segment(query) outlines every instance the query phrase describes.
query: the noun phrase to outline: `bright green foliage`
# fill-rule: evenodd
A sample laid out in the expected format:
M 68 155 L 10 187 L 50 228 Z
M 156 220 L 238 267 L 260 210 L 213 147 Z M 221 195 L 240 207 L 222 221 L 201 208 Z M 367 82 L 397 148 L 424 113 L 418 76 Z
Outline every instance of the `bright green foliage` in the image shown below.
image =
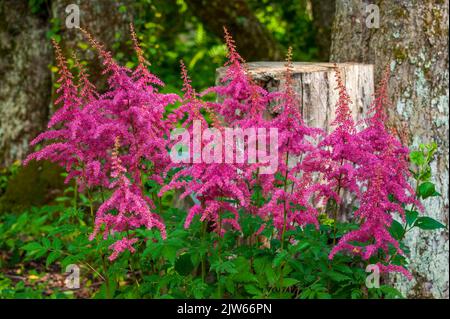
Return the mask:
M 88 235 L 92 232 L 93 218 L 92 212 L 106 194 L 99 192 L 91 199 L 69 187 L 54 205 L 34 208 L 21 214 L 5 214 L 0 217 L 0 247 L 1 253 L 0 298 L 72 298 L 76 297 L 109 298 L 342 298 L 397 298 L 403 296 L 382 278 L 380 288 L 367 288 L 365 283 L 368 274 L 365 270 L 368 264 L 377 262 L 376 257 L 368 261 L 340 254 L 332 260 L 327 259 L 332 246 L 335 221 L 322 217 L 319 231 L 312 226 L 287 231 L 286 236 L 290 244 L 281 249 L 281 241 L 273 236 L 274 227 L 267 227 L 258 238 L 252 235 L 263 221 L 244 213 L 241 222 L 243 233 L 228 231 L 222 239 L 203 228 L 197 216 L 188 230 L 183 227 L 186 211 L 171 207 L 174 194 L 168 193 L 158 202 L 157 209 L 167 223 L 168 240 L 162 240 L 157 231 L 138 229 L 135 233 L 139 240 L 136 253 L 124 252 L 113 264 L 107 260 L 109 246 L 115 239 L 88 241 Z M 424 230 L 438 229 L 445 226 L 429 217 L 421 216 L 416 209 L 407 210 L 405 223 L 394 222 L 391 229 L 393 236 L 401 241 L 414 226 Z M 429 183 L 430 176 L 422 178 L 432 158 L 429 153 L 433 146 L 423 146 L 412 159 L 414 176 L 418 177 L 418 183 Z M 65 279 L 64 271 L 69 264 L 75 264 L 80 267 L 80 290 L 66 289 L 62 283 L 55 284 L 44 278 L 53 275 Z M 336 223 L 337 237 L 357 227 L 355 223 Z M 159 192 L 159 187 L 153 184 L 146 184 L 146 191 L 151 197 Z M 419 192 L 421 197 L 436 196 L 433 184 L 433 191 Z M 404 257 L 394 256 L 395 262 L 401 265 L 407 262 Z M 401 242 L 401 248 L 408 254 L 408 248 Z

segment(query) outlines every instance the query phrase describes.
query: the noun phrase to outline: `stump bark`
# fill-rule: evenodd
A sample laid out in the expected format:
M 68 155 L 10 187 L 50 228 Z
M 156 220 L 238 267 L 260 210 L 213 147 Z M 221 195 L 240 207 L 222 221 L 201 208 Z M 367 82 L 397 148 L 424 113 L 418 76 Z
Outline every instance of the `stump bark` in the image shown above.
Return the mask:
M 334 118 L 336 103 L 338 99 L 337 83 L 335 77 L 334 63 L 321 63 L 293 62 L 293 79 L 294 87 L 299 102 L 299 106 L 307 125 L 321 128 L 329 132 L 331 128 L 331 123 Z M 340 70 L 345 84 L 352 101 L 350 107 L 355 120 L 360 120 L 373 99 L 374 89 L 373 65 L 356 63 L 338 63 L 337 66 Z M 283 62 L 252 62 L 247 64 L 248 71 L 255 81 L 270 92 L 283 90 L 284 80 L 285 67 Z M 217 83 L 223 77 L 226 70 L 224 67 L 217 70 Z

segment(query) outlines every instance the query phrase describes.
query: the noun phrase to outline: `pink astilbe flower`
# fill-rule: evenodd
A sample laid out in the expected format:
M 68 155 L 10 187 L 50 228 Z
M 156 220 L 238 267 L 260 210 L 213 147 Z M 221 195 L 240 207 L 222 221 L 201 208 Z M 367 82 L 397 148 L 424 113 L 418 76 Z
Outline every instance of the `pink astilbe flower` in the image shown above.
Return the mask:
M 105 145 L 113 145 L 116 137 L 120 138 L 122 146 L 128 149 L 127 155 L 122 156 L 123 163 L 137 184 L 141 183 L 141 171 L 148 169 L 142 167 L 142 160 L 149 160 L 152 164 L 152 178 L 162 183 L 159 175 L 170 161 L 166 148 L 170 126 L 164 119 L 165 107 L 179 99 L 175 94 L 160 94 L 152 84 L 157 83 L 163 83 L 148 71 L 144 71 L 145 60 L 137 42 L 136 34 L 132 33 L 139 60 L 139 64 L 135 72 L 119 65 L 111 58 L 111 54 L 103 49 L 92 37 L 86 35 L 93 47 L 98 50 L 106 69 L 110 74 L 108 80 L 110 88 L 96 103 L 96 107 L 102 109 L 107 120 L 96 128 L 95 137 L 102 140 Z
M 113 250 L 113 253 L 107 258 L 111 261 L 115 260 L 119 255 L 121 253 L 125 251 L 125 250 L 129 250 L 132 254 L 136 251 L 134 247 L 132 245 L 139 240 L 136 238 L 132 238 L 130 239 L 126 237 L 125 237 L 115 242 L 115 243 L 109 246 L 109 249 Z
M 397 240 L 390 235 L 389 230 L 393 220 L 393 214 L 398 213 L 405 221 L 404 205 L 414 204 L 421 208 L 420 203 L 415 199 L 414 191 L 407 181 L 409 174 L 407 158 L 409 151 L 393 136 L 387 130 L 384 122 L 386 119 L 385 106 L 389 105 L 388 100 L 387 86 L 389 74 L 388 68 L 377 90 L 375 99 L 370 109 L 372 116 L 365 121 L 369 125 L 356 135 L 360 148 L 365 151 L 360 153 L 360 160 L 355 160 L 357 180 L 367 189 L 362 195 L 359 209 L 355 212 L 355 216 L 361 220 L 361 225 L 359 229 L 345 234 L 339 241 L 330 254 L 331 259 L 338 251 L 345 250 L 360 256 L 366 260 L 378 254 L 380 250 L 384 252 L 388 263 L 390 259 L 389 250 L 390 245 L 395 248 L 398 254 L 403 255 Z M 387 265 L 382 264 L 381 270 L 388 272 L 395 271 L 400 272 L 410 277 L 409 273 L 403 267 L 387 263 Z M 362 246 L 353 244 L 352 243 L 364 244 Z
M 183 80 L 183 86 L 182 91 L 184 92 L 182 100 L 182 104 L 170 114 L 169 113 L 168 118 L 173 124 L 177 123 L 183 119 L 181 126 L 189 130 L 190 133 L 192 133 L 192 126 L 194 121 L 200 121 L 202 125 L 208 125 L 205 119 L 201 113 L 202 108 L 207 108 L 206 104 L 198 98 L 198 94 L 192 86 L 191 84 L 191 80 L 189 77 L 187 69 L 183 61 L 181 59 L 180 63 L 181 69 L 181 76 Z M 182 118 L 187 117 L 184 119 Z
M 157 215 L 152 213 L 149 207 L 154 208 L 153 202 L 143 194 L 141 189 L 130 182 L 126 175 L 127 170 L 122 165 L 118 152 L 120 146 L 118 138 L 112 156 L 112 171 L 111 176 L 115 179 L 110 183 L 109 188 L 114 189 L 114 191 L 110 198 L 105 201 L 99 208 L 96 214 L 94 231 L 90 236 L 90 240 L 94 239 L 104 225 L 103 238 L 107 239 L 110 234 L 136 229 L 142 226 L 148 229 L 155 227 L 159 230 L 163 239 L 166 238 L 165 226 Z M 125 242 L 122 241 L 111 246 L 114 251 L 110 258 L 111 260 L 116 258 L 119 252 L 130 248 L 132 243 L 137 240 L 129 240 Z M 116 215 L 111 212 L 116 210 Z
M 264 89 L 253 82 L 250 77 L 245 67 L 244 60 L 237 51 L 235 43 L 232 37 L 224 26 L 225 39 L 228 51 L 227 60 L 225 64 L 226 70 L 225 76 L 221 80 L 222 85 L 212 87 L 205 90 L 202 94 L 203 95 L 213 92 L 222 100 L 220 103 L 208 103 L 215 111 L 223 117 L 226 124 L 234 127 L 237 121 L 242 120 L 250 115 L 261 114 L 267 109 L 267 102 L 277 94 L 270 94 Z M 258 99 L 257 103 L 254 102 Z
M 375 169 L 375 173 L 370 182 L 367 189 L 362 196 L 359 209 L 355 211 L 354 215 L 362 221 L 360 228 L 344 235 L 330 253 L 330 259 L 340 250 L 346 250 L 358 255 L 361 255 L 363 259 L 367 260 L 381 249 L 387 254 L 389 248 L 388 244 L 392 245 L 396 248 L 398 253 L 403 254 L 397 241 L 389 233 L 388 229 L 391 224 L 393 219 L 390 211 L 399 211 L 399 206 L 393 203 L 388 200 L 388 194 L 383 184 L 385 179 L 384 172 L 380 162 Z M 350 242 L 366 243 L 372 240 L 375 241 L 365 246 L 356 246 Z
M 362 147 L 372 155 L 363 162 L 367 165 L 361 165 L 359 171 L 360 179 L 367 179 L 373 174 L 369 167 L 374 167 L 377 162 L 382 162 L 386 177 L 385 182 L 385 187 L 390 195 L 400 204 L 414 204 L 422 210 L 422 205 L 415 198 L 415 191 L 407 181 L 410 176 L 408 160 L 409 154 L 409 149 L 401 144 L 400 140 L 391 134 L 386 127 L 385 122 L 387 117 L 385 109 L 390 105 L 387 88 L 389 76 L 389 68 L 386 68 L 385 73 L 379 85 L 376 93 L 376 97 L 369 110 L 373 115 L 366 120 L 368 127 L 361 131 L 358 135 L 363 144 Z M 403 208 L 399 213 L 403 216 Z
M 276 174 L 263 176 L 261 181 L 264 196 L 270 198 L 269 202 L 259 209 L 259 214 L 264 220 L 269 216 L 273 216 L 274 225 L 281 233 L 296 226 L 303 226 L 307 224 L 315 224 L 318 228 L 318 212 L 311 204 L 311 199 L 315 191 L 321 193 L 320 187 L 312 178 L 311 174 L 303 172 L 303 160 L 317 148 L 312 141 L 324 132 L 319 129 L 308 127 L 304 122 L 299 107 L 298 99 L 293 88 L 292 71 L 292 49 L 289 48 L 287 56 L 284 90 L 280 96 L 282 101 L 274 108 L 280 114 L 272 120 L 270 124 L 278 129 L 278 169 Z M 280 181 L 277 175 L 284 179 Z
M 153 202 L 144 195 L 143 172 L 159 183 L 163 182 L 161 175 L 170 161 L 167 149 L 167 138 L 173 123 L 164 119 L 165 107 L 179 98 L 176 94 L 161 94 L 155 86 L 164 84 L 146 68 L 147 63 L 137 41 L 137 37 L 132 28 L 132 36 L 139 63 L 134 71 L 120 65 L 113 59 L 111 54 L 86 31 L 81 29 L 88 40 L 97 51 L 104 65 L 104 74 L 108 74 L 108 89 L 104 94 L 99 94 L 88 78 L 85 69 L 76 61 L 78 69 L 78 85 L 74 84 L 72 76 L 56 42 L 54 42 L 60 75 L 57 103 L 63 104 L 55 113 L 49 123 L 49 128 L 58 125 L 60 128 L 47 131 L 38 136 L 33 142 L 50 141 L 51 143 L 28 157 L 27 161 L 45 159 L 55 162 L 64 167 L 68 173 L 67 182 L 74 177 L 82 192 L 85 187 L 105 187 L 114 189 L 112 196 L 102 204 L 97 213 L 95 230 L 93 236 L 99 231 L 101 225 L 105 226 L 104 237 L 113 232 L 119 232 L 144 226 L 148 228 L 157 227 L 165 238 L 164 225 L 158 216 L 149 211 L 154 208 Z M 116 139 L 120 139 L 122 152 L 119 159 L 112 156 Z M 119 211 L 117 216 L 110 213 L 115 210 Z M 117 179 L 111 183 L 111 178 Z
M 319 172 L 326 182 L 319 187 L 325 195 L 323 200 L 333 199 L 339 204 L 341 201 L 341 190 L 345 189 L 358 196 L 360 195 L 359 187 L 357 181 L 356 165 L 365 159 L 365 150 L 361 146 L 361 142 L 358 138 L 355 125 L 349 105 L 351 101 L 344 84 L 340 71 L 335 64 L 335 74 L 337 85 L 336 89 L 340 92 L 336 106 L 335 118 L 331 124 L 334 129 L 320 141 L 316 150 L 305 159 L 304 167 L 306 171 L 315 172 Z
M 223 150 L 219 162 L 207 163 L 203 160 L 195 160 L 203 154 L 195 154 L 195 150 L 190 147 L 192 162 L 184 164 L 171 164 L 170 168 L 178 167 L 182 168 L 173 175 L 171 182 L 161 189 L 160 194 L 173 189 L 185 189 L 180 198 L 182 199 L 189 195 L 195 196 L 200 201 L 191 208 L 185 222 L 185 227 L 188 228 L 195 214 L 201 215 L 201 221 L 208 221 L 212 223 L 215 231 L 222 236 L 225 230 L 224 224 L 230 224 L 234 229 L 239 230 L 238 215 L 236 206 L 226 202 L 231 201 L 246 208 L 249 203 L 250 193 L 242 173 L 240 173 L 239 164 L 226 163 Z M 199 101 L 189 78 L 185 67 L 182 62 L 182 76 L 184 84 L 183 88 L 184 94 L 183 103 L 176 112 L 176 119 L 180 119 L 186 116 L 186 120 L 181 124 L 193 135 L 193 120 L 201 123 L 200 131 L 194 133 L 200 136 L 201 150 L 211 141 L 202 138 L 205 131 L 208 127 L 207 123 L 201 115 L 200 108 L 204 107 L 212 119 L 212 126 L 223 136 L 223 127 L 211 108 Z M 234 217 L 222 218 L 226 212 Z
M 101 155 L 98 148 L 92 147 L 96 142 L 93 138 L 93 132 L 102 120 L 98 108 L 93 108 L 88 104 L 95 104 L 97 95 L 83 68 L 79 69 L 78 86 L 73 82 L 73 76 L 69 70 L 66 62 L 57 43 L 53 40 L 60 77 L 57 82 L 61 84 L 57 91 L 58 97 L 54 103 L 62 105 L 52 116 L 48 124 L 49 130 L 39 134 L 30 144 L 35 145 L 44 141 L 48 141 L 52 143 L 45 146 L 40 150 L 29 155 L 25 161 L 25 165 L 32 159 L 39 160 L 46 159 L 56 163 L 65 168 L 68 173 L 66 182 L 76 177 L 81 190 L 87 185 L 106 185 L 107 179 L 99 167 Z M 57 126 L 58 128 L 50 129 Z

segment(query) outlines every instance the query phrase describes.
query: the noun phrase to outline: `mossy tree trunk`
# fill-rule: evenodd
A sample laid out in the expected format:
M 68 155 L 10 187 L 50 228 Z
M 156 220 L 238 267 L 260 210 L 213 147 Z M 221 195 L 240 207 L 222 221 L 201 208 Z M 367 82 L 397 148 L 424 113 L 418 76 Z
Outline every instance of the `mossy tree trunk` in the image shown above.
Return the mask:
M 87 62 L 87 67 L 92 81 L 99 89 L 104 89 L 106 85 L 106 80 L 105 76 L 101 74 L 103 69 L 101 61 L 98 58 L 97 53 L 87 42 L 82 33 L 76 28 L 67 28 L 65 22 L 67 16 L 66 7 L 71 4 L 78 5 L 80 13 L 80 27 L 86 30 L 108 50 L 114 53 L 119 52 L 124 57 L 132 53 L 133 49 L 131 42 L 129 23 L 132 22 L 133 10 L 133 0 L 105 1 L 62 0 L 53 0 L 51 9 L 53 19 L 57 19 L 59 28 L 58 33 L 61 37 L 61 45 L 64 53 L 68 58 L 72 58 L 74 52 L 79 60 Z
M 449 207 L 448 194 L 449 150 L 448 127 L 449 78 L 448 67 L 448 20 L 449 0 L 426 1 L 394 0 L 377 1 L 339 0 L 336 4 L 336 11 L 332 34 L 331 61 L 342 62 L 353 61 L 375 64 L 375 77 L 377 81 L 386 65 L 390 65 L 392 75 L 389 82 L 390 96 L 393 104 L 388 108 L 389 124 L 408 136 L 408 143 L 414 147 L 420 143 L 437 142 L 439 150 L 436 160 L 432 164 L 433 181 L 437 186 L 442 198 L 427 199 L 425 214 L 448 225 L 448 213 Z M 443 231 L 415 231 L 407 234 L 407 241 L 411 248 L 410 267 L 415 278 L 411 283 L 401 278 L 394 278 L 402 292 L 409 297 L 426 297 L 449 298 L 449 259 L 448 230 Z M 380 18 L 379 28 L 369 28 L 366 22 L 366 7 L 369 3 L 378 5 Z

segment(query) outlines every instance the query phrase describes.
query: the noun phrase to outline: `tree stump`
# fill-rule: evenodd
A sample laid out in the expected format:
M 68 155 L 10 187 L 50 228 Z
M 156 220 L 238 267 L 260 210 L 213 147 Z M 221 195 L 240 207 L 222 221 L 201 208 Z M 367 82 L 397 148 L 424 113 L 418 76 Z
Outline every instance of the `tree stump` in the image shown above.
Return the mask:
M 300 109 L 306 124 L 310 126 L 318 127 L 330 132 L 332 120 L 334 120 L 335 108 L 338 97 L 337 83 L 335 78 L 334 63 L 323 63 L 293 62 L 293 77 L 294 89 L 297 94 Z M 338 63 L 337 66 L 340 70 L 349 95 L 352 101 L 350 105 L 353 116 L 356 121 L 360 120 L 365 113 L 372 100 L 374 92 L 374 88 L 373 65 L 368 64 L 350 63 Z M 284 76 L 286 68 L 283 62 L 252 62 L 247 64 L 247 68 L 250 74 L 255 81 L 270 92 L 282 90 L 284 85 Z M 217 71 L 217 84 L 224 75 L 226 68 L 219 68 Z

